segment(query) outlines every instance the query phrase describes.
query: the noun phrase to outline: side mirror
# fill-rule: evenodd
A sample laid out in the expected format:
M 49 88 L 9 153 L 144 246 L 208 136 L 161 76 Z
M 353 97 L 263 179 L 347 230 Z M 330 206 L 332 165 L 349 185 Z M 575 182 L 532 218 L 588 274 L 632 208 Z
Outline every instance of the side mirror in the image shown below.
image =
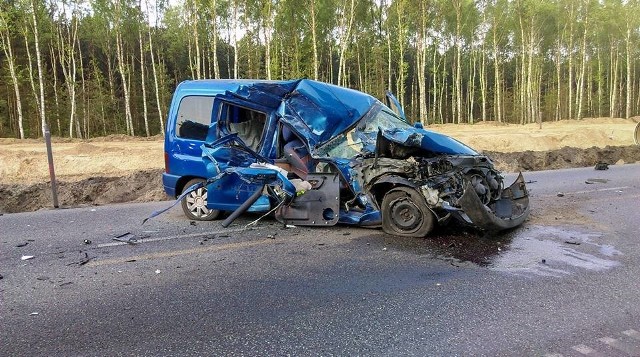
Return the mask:
M 423 124 L 420 122 L 415 122 L 414 124 L 414 128 L 420 129 L 424 129 Z

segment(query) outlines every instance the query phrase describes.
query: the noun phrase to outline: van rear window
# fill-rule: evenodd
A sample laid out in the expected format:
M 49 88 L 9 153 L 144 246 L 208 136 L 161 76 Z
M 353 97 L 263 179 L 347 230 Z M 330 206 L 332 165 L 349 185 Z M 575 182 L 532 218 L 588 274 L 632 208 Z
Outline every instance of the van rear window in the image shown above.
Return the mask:
M 175 131 L 180 138 L 190 139 L 204 141 L 207 136 L 212 117 L 212 112 L 214 97 L 210 96 L 187 96 L 181 100 L 178 110 Z

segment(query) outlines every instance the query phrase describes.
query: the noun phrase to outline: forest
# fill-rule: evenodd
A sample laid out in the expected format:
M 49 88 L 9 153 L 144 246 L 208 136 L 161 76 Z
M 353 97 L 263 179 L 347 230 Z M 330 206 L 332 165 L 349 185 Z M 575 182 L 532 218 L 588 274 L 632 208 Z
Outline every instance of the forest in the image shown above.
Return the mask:
M 182 80 L 212 78 L 315 79 L 364 91 L 382 99 L 387 88 L 397 94 L 410 120 L 428 125 L 436 123 L 472 123 L 487 121 L 523 124 L 592 117 L 633 117 L 640 111 L 640 77 L 638 73 L 640 38 L 640 0 L 193 0 L 2 0 L 0 4 L 0 67 L 0 137 L 41 138 L 46 123 L 54 136 L 85 138 L 115 134 L 143 136 L 162 135 L 173 88 Z

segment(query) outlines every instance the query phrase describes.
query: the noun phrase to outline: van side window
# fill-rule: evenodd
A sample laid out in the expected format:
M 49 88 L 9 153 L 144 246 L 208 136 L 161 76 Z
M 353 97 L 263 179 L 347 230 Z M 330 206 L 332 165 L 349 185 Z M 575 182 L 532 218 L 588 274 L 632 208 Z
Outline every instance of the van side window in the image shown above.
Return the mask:
M 256 151 L 258 150 L 259 145 L 266 122 L 266 114 L 261 112 L 238 106 L 227 104 L 226 113 L 227 117 L 225 121 L 227 124 L 226 128 L 229 133 L 237 133 L 239 138 L 249 147 Z
M 178 110 L 175 130 L 178 137 L 188 139 L 204 141 L 207 137 L 209 126 L 211 122 L 214 97 L 204 96 L 188 96 L 183 98 L 180 102 Z

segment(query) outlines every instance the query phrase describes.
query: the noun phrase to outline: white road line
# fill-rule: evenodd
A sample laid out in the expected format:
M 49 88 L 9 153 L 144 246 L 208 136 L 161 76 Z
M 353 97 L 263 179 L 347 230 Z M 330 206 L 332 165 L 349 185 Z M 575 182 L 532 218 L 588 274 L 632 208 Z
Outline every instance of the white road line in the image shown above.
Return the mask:
M 632 329 L 628 329 L 630 330 L 623 331 L 622 333 L 627 336 L 628 336 L 637 340 L 640 340 L 640 332 L 637 331 Z
M 599 339 L 600 342 L 602 342 L 615 349 L 623 352 L 632 356 L 640 356 L 640 349 L 619 341 L 619 340 L 609 337 L 604 337 Z
M 88 267 L 94 267 L 108 265 L 122 264 L 133 261 L 137 261 L 166 258 L 172 258 L 180 256 L 207 253 L 218 252 L 235 249 L 241 249 L 254 247 L 262 245 L 274 244 L 274 240 L 265 238 L 261 240 L 247 241 L 206 246 L 201 246 L 180 250 L 176 250 L 164 251 L 133 256 L 123 257 L 92 260 L 85 265 Z
M 568 192 L 564 194 L 571 193 L 578 194 L 591 193 L 609 191 L 619 191 L 630 188 L 628 187 L 630 186 L 622 186 L 624 187 L 619 187 L 607 188 L 592 190 L 584 190 L 582 191 Z
M 571 347 L 571 348 L 579 353 L 584 355 L 597 357 L 604 356 L 595 350 L 585 345 L 581 344 Z
M 631 188 L 628 186 L 624 186 L 620 187 L 604 188 L 592 190 L 570 191 L 564 192 L 563 190 L 562 194 L 566 195 L 579 194 L 585 194 L 601 192 L 614 191 L 623 191 L 626 189 Z M 535 195 L 537 197 L 557 197 L 557 193 L 553 194 Z
M 188 234 L 184 234 L 164 237 L 152 238 L 143 238 L 136 241 L 135 240 L 135 244 L 152 242 L 170 240 L 181 238 L 192 238 L 205 236 L 219 234 L 223 234 L 240 232 L 247 230 L 244 228 L 237 228 L 235 229 L 227 229 L 215 231 L 204 232 Z M 96 245 L 98 248 L 118 246 L 131 244 L 125 242 L 121 242 L 116 242 L 104 243 Z

